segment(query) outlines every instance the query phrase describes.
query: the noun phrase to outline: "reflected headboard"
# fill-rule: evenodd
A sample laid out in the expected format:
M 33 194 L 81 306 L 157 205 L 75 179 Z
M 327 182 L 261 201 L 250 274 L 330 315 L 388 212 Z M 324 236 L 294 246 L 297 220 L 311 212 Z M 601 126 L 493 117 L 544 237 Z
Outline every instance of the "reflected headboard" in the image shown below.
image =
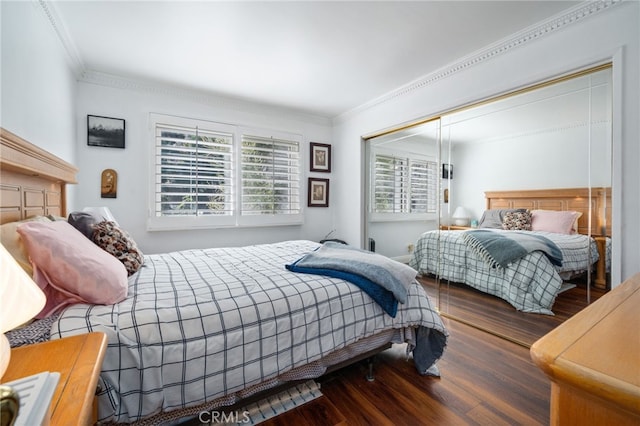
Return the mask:
M 32 216 L 43 215 L 66 216 L 67 212 L 66 199 L 66 184 L 76 183 L 77 168 L 76 167 L 4 129 L 0 128 L 0 224 L 25 219 Z
M 578 222 L 578 233 L 587 234 L 589 230 L 589 209 L 592 213 L 591 228 L 591 236 L 611 236 L 611 188 L 596 187 L 591 189 L 591 200 L 589 200 L 589 188 L 573 188 L 530 190 L 498 191 L 485 191 L 486 209 L 525 208 L 530 210 L 537 209 L 563 211 L 577 211 L 583 213 Z

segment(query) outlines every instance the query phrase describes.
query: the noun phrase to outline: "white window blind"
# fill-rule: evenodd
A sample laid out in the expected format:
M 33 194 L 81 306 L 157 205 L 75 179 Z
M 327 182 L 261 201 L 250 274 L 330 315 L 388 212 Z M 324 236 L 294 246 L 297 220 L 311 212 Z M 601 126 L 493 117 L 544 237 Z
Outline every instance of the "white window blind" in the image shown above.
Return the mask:
M 407 173 L 407 160 L 390 156 L 382 155 L 376 155 L 374 169 L 374 201 L 375 206 L 374 211 L 378 213 L 401 213 L 406 212 L 407 205 L 406 198 L 408 194 L 409 184 Z
M 150 205 L 147 230 L 174 230 L 202 228 L 293 225 L 303 223 L 303 213 L 301 203 L 301 136 L 295 134 L 157 114 L 150 114 L 150 127 L 153 133 L 153 155 L 150 160 L 151 172 L 149 199 Z
M 435 213 L 437 205 L 436 176 L 437 162 L 410 158 L 406 158 L 376 153 L 373 168 L 373 213 Z
M 417 160 L 410 160 L 410 189 L 411 193 L 409 198 L 410 202 L 410 207 L 409 211 L 412 213 L 435 213 L 437 208 L 437 163 L 433 161 Z
M 242 135 L 241 171 L 242 180 L 241 214 L 245 216 L 250 215 L 272 215 L 277 214 L 296 215 L 301 213 L 300 198 L 300 152 L 299 142 L 260 136 Z
M 185 216 L 232 215 L 234 210 L 233 171 L 233 134 L 199 127 L 185 127 L 158 123 L 155 127 L 156 152 L 155 161 L 155 179 L 156 185 L 155 216 Z

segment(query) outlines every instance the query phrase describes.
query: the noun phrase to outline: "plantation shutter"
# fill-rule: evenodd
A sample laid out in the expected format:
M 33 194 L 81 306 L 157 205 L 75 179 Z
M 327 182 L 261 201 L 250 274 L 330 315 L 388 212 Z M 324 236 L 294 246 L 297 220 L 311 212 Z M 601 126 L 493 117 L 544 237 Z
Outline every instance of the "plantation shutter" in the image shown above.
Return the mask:
M 437 208 L 436 181 L 437 163 L 432 161 L 416 160 L 411 160 L 410 165 L 410 186 L 411 190 L 410 201 L 410 213 L 435 213 Z
M 374 193 L 375 207 L 374 211 L 380 213 L 399 213 L 406 212 L 406 198 L 408 194 L 407 165 L 408 160 L 379 154 L 375 156 L 374 177 Z
M 436 189 L 436 170 L 437 166 L 435 162 L 410 158 L 403 158 L 376 153 L 373 170 L 373 186 L 374 213 L 436 213 L 437 202 Z
M 156 151 L 155 170 L 156 193 L 155 216 L 183 216 L 232 215 L 234 206 L 233 189 L 233 134 L 197 127 L 186 127 L 174 125 L 156 124 Z
M 299 142 L 260 136 L 242 135 L 241 166 L 241 184 L 242 188 L 241 207 L 241 215 L 292 215 L 301 213 L 300 196 L 300 152 Z

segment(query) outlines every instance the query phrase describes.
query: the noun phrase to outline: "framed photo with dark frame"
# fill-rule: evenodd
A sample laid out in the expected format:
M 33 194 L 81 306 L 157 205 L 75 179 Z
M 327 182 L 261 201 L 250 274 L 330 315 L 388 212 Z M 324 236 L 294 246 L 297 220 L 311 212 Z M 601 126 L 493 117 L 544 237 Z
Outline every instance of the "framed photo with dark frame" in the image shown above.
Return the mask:
M 308 207 L 328 207 L 329 203 L 329 179 L 317 178 L 308 178 Z
M 331 172 L 331 145 L 319 143 L 311 142 L 310 145 L 310 171 L 315 172 Z
M 118 148 L 125 149 L 125 120 L 116 118 L 91 115 L 87 115 L 87 145 L 92 146 Z
M 445 179 L 452 179 L 453 177 L 453 165 L 451 164 L 447 164 L 443 163 L 442 166 L 442 178 Z

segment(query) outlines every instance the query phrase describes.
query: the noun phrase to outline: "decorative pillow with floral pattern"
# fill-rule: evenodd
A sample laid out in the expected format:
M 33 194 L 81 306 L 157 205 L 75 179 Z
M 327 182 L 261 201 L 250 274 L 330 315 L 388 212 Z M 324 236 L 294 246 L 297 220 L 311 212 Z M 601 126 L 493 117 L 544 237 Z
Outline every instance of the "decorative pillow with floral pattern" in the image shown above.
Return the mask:
M 115 257 L 123 263 L 129 276 L 137 272 L 144 262 L 143 254 L 139 249 L 134 241 L 127 232 L 123 230 L 111 221 L 104 221 L 94 225 L 92 239 L 94 243 Z
M 531 231 L 531 224 L 532 216 L 529 211 L 516 211 L 514 212 L 507 212 L 504 217 L 503 224 L 503 229 L 508 230 L 522 230 Z

